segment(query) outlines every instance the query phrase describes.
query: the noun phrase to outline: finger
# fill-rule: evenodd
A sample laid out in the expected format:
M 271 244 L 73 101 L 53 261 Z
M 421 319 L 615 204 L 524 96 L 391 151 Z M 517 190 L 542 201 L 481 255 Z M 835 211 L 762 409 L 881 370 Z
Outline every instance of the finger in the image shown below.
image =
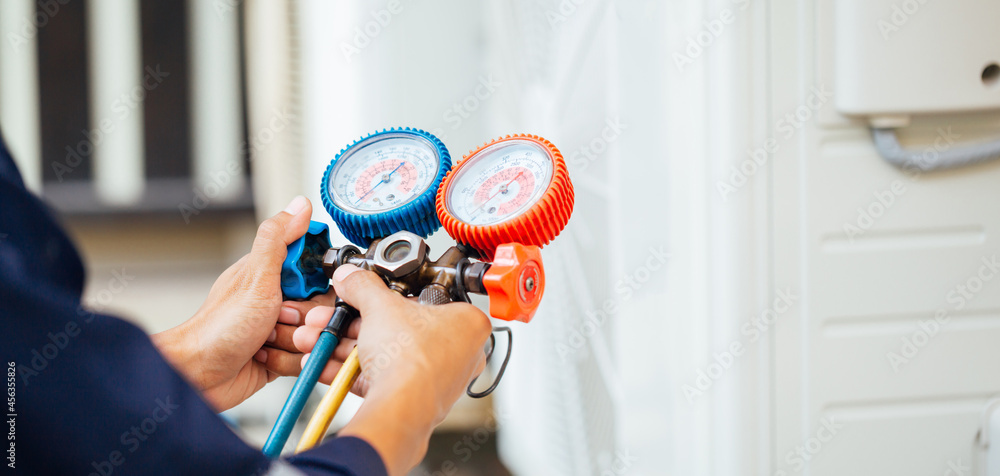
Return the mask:
M 357 378 L 351 388 L 351 393 L 363 398 L 366 396 L 366 392 L 368 387 L 367 383 L 362 376 Z
M 455 312 L 471 317 L 462 323 L 469 330 L 473 331 L 476 339 L 485 343 L 492 333 L 492 324 L 488 316 L 470 303 L 462 302 L 453 302 L 440 305 L 441 306 L 455 309 Z
M 302 352 L 311 352 L 319 338 L 319 337 L 322 332 L 322 327 L 303 326 L 296 329 L 293 334 L 293 343 L 296 349 Z
M 294 349 L 301 352 L 311 352 L 322 332 L 322 328 L 307 326 L 303 326 L 295 329 L 291 336 Z M 355 337 L 346 336 L 340 341 L 335 349 L 333 356 L 340 360 L 345 360 L 353 347 L 357 345 L 356 334 Z
M 473 378 L 477 378 L 483 373 L 486 368 L 487 361 L 485 352 L 478 355 L 479 357 L 476 365 L 476 369 Z
M 332 288 L 327 292 L 322 294 L 318 294 L 309 299 L 307 302 L 313 303 L 314 307 L 318 305 L 319 306 L 333 306 L 337 297 L 335 291 L 334 293 Z
M 303 236 L 308 229 L 311 216 L 311 203 L 305 198 L 299 195 L 291 201 L 285 210 L 262 222 L 258 229 L 250 254 L 250 262 L 259 269 L 279 269 L 286 256 L 287 250 L 287 245 Z
M 304 325 L 310 327 L 323 329 L 329 323 L 334 311 L 334 307 L 318 306 L 308 312 L 304 320 Z
M 353 339 L 357 339 L 359 336 L 362 323 L 362 318 L 355 318 L 350 324 L 347 330 L 345 337 Z
M 315 295 L 307 300 L 290 299 L 282 302 L 283 309 L 278 321 L 288 324 L 297 325 L 302 325 L 302 320 L 307 313 L 314 308 L 320 306 L 332 306 L 335 304 L 336 296 L 331 287 L 330 292 Z
M 340 361 L 345 361 L 349 356 L 351 352 L 357 345 L 357 339 L 345 338 L 340 341 L 335 349 L 333 354 L 333 358 Z
M 374 309 L 392 302 L 406 301 L 400 295 L 390 290 L 381 279 L 375 273 L 361 269 L 351 264 L 342 264 L 334 271 L 333 284 L 338 296 L 355 308 L 363 315 L 367 315 L 367 310 Z
M 319 382 L 329 385 L 331 384 L 336 375 L 339 371 L 344 362 L 333 359 L 327 363 L 320 375 Z M 311 354 L 306 354 L 301 358 L 300 365 L 304 367 Z
M 282 307 L 279 313 L 278 322 L 281 323 L 298 326 L 302 324 L 305 313 L 302 310 L 299 302 L 293 301 L 286 301 L 282 303 Z
M 308 300 L 302 301 L 291 300 L 283 302 L 283 307 L 287 307 L 287 315 L 279 316 L 279 322 L 296 325 L 302 325 L 304 321 L 303 318 L 313 309 L 320 306 L 333 306 L 337 297 L 332 291 L 327 293 L 316 295 Z
M 293 335 L 295 330 L 299 328 L 298 326 L 293 326 L 281 324 L 277 324 L 267 340 L 265 345 L 271 347 L 295 353 L 302 352 L 294 343 Z
M 333 308 L 322 306 L 318 306 L 311 311 L 306 316 L 304 320 L 304 326 L 323 329 L 328 324 L 334 310 Z M 355 318 L 349 325 L 345 337 L 356 339 L 359 335 L 362 323 L 362 318 Z
M 311 299 L 304 301 L 284 301 L 282 304 L 282 314 L 279 314 L 279 322 L 294 325 L 302 325 L 304 322 L 304 317 L 313 309 L 320 306 L 322 303 Z
M 300 363 L 302 354 L 298 353 L 293 353 L 278 349 L 265 346 L 255 354 L 254 359 L 262 364 L 270 371 L 280 376 L 296 376 L 300 373 L 301 369 Z

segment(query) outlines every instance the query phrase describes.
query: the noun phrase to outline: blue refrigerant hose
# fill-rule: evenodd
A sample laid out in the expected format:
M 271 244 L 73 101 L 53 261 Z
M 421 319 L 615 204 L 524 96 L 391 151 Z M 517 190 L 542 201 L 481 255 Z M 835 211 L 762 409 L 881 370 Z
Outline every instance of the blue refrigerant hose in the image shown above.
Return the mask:
M 262 450 L 266 456 L 272 459 L 279 457 L 303 408 L 339 341 L 356 312 L 351 308 L 338 299 L 338 303 L 328 325 L 321 334 L 292 389 Z

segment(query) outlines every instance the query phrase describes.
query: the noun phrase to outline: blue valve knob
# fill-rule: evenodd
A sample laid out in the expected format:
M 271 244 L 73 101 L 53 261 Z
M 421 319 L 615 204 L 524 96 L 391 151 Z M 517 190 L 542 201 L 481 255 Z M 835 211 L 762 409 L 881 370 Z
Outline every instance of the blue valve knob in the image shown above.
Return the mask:
M 298 299 L 305 299 L 315 294 L 326 292 L 330 288 L 329 279 L 324 272 L 322 267 L 323 257 L 327 250 L 331 248 L 328 224 L 311 220 L 309 228 L 305 235 L 288 245 L 286 258 L 282 265 L 281 278 L 281 290 L 287 298 Z

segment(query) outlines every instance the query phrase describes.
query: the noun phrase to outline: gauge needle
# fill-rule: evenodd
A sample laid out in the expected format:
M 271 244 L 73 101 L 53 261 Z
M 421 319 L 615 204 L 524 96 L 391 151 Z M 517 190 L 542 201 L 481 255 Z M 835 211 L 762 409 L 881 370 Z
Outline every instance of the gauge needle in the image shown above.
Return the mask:
M 473 213 L 481 209 L 489 202 L 495 197 L 499 194 L 506 191 L 511 183 L 517 180 L 523 173 L 521 170 L 515 177 L 505 184 L 499 188 L 496 192 L 480 205 L 477 209 L 473 210 Z
M 356 203 L 356 205 L 361 203 L 365 198 L 381 185 L 385 183 L 388 183 L 394 173 L 406 163 L 402 161 L 399 165 L 388 174 L 384 175 L 381 181 L 360 197 Z

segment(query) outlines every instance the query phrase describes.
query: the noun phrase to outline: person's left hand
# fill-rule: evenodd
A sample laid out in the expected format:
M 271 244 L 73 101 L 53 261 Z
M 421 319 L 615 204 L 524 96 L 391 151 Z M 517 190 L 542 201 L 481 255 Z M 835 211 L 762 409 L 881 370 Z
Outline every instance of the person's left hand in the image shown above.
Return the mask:
M 306 313 L 317 305 L 333 306 L 334 294 L 318 295 L 307 301 L 282 301 L 280 282 L 281 267 L 286 255 L 287 245 L 304 235 L 310 223 L 311 205 L 305 197 L 297 197 L 281 212 L 261 224 L 250 252 L 225 271 L 214 284 L 205 302 L 193 317 L 177 327 L 152 336 L 154 343 L 167 358 L 202 394 L 219 411 L 233 407 L 247 398 L 278 376 L 299 375 L 302 353 L 292 344 L 292 335 L 295 329 L 303 324 Z M 357 326 L 348 332 L 356 338 Z

